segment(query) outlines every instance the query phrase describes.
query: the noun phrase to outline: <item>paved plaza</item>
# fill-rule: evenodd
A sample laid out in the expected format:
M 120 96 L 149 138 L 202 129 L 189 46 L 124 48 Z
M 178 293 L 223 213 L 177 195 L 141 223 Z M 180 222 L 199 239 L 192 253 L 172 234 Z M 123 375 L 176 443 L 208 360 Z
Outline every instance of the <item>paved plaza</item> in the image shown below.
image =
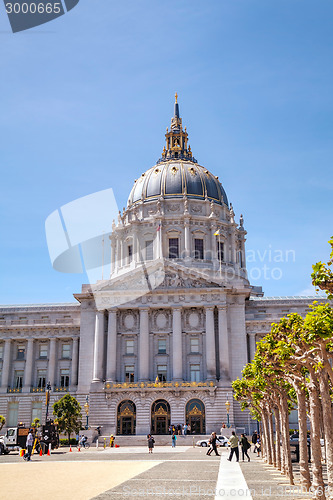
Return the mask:
M 221 456 L 207 456 L 205 448 L 156 446 L 153 454 L 149 454 L 146 447 L 103 448 L 69 452 L 68 448 L 54 451 L 50 457 L 35 455 L 30 463 L 24 462 L 16 452 L 0 458 L 1 498 L 5 500 L 12 500 L 25 497 L 34 500 L 46 497 L 50 500 L 116 500 L 144 498 L 154 499 L 175 498 L 179 499 L 202 498 L 209 500 L 233 498 L 241 498 L 261 500 L 286 498 L 295 499 L 311 498 L 311 495 L 302 492 L 299 485 L 297 467 L 295 467 L 296 486 L 290 487 L 284 477 L 254 454 L 250 452 L 251 462 L 227 462 L 228 449 L 220 448 Z

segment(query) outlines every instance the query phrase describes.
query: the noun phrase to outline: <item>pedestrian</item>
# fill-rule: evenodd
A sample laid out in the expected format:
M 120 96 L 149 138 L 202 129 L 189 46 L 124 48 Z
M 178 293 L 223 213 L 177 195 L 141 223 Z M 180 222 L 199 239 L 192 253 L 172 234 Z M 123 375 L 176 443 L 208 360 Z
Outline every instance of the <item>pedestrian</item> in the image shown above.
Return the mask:
M 209 441 L 210 445 L 210 447 L 206 454 L 210 456 L 213 450 L 215 453 L 215 455 L 220 456 L 220 455 L 217 450 L 217 445 L 216 441 L 219 441 L 215 432 L 212 432 L 211 437 Z
M 30 461 L 33 447 L 34 439 L 33 433 L 33 429 L 30 429 L 26 440 L 26 445 L 27 451 L 25 455 L 24 454 L 24 458 L 26 461 Z
M 258 438 L 257 432 L 255 431 L 254 430 L 252 437 L 252 439 L 251 440 L 254 447 L 253 452 L 254 454 L 256 451 L 256 446 Z
M 190 435 L 191 432 L 191 428 L 190 424 L 188 424 L 187 431 Z
M 168 428 L 169 431 L 170 436 L 172 433 L 172 427 L 173 426 L 169 425 L 169 430 Z
M 181 429 L 181 424 L 178 424 L 177 429 L 178 436 L 179 435 L 181 435 L 182 427 Z
M 113 434 L 111 434 L 110 439 L 110 444 L 109 442 L 110 446 L 110 447 L 114 447 L 114 442 L 115 438 L 114 438 Z
M 255 444 L 254 452 L 257 452 L 257 457 L 260 457 L 261 447 L 260 437 L 258 435 L 256 446 Z
M 176 442 L 177 438 L 175 433 L 173 433 L 172 436 L 172 447 L 174 448 L 176 446 Z
M 172 433 L 175 434 L 176 433 L 176 429 L 174 425 L 172 425 Z
M 231 461 L 234 454 L 235 454 L 236 458 L 236 462 L 239 462 L 239 453 L 238 442 L 238 438 L 234 431 L 232 431 L 232 435 L 229 439 L 230 445 L 231 448 L 229 458 L 226 460 Z
M 251 445 L 248 440 L 244 433 L 242 433 L 241 436 L 240 443 L 242 451 L 242 461 L 244 461 L 244 457 L 245 455 L 248 459 L 249 462 L 250 460 L 250 458 L 248 454 L 248 449 L 252 448 L 251 447 Z
M 147 437 L 148 443 L 149 453 L 153 453 L 153 450 L 155 441 L 152 435 L 150 434 L 149 433 Z
M 184 436 L 186 436 L 187 435 L 187 431 L 188 427 L 186 423 L 185 422 L 184 429 Z

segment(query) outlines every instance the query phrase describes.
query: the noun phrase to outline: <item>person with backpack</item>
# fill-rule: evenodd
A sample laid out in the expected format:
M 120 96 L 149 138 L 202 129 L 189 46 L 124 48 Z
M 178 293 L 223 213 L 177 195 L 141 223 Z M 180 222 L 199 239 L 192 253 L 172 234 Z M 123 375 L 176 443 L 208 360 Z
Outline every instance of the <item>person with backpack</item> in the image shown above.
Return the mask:
M 238 441 L 238 437 L 235 433 L 235 431 L 232 431 L 232 435 L 229 440 L 230 444 L 230 448 L 231 448 L 229 457 L 227 460 L 231 462 L 233 456 L 235 453 L 236 459 L 236 461 L 239 462 L 239 452 Z
M 220 456 L 220 455 L 217 450 L 217 446 L 216 441 L 219 441 L 215 432 L 213 432 L 209 441 L 210 447 L 206 453 L 209 457 L 211 454 L 213 450 L 215 453 L 215 455 Z
M 176 442 L 177 438 L 175 433 L 173 431 L 172 438 L 172 447 L 174 448 L 176 446 Z
M 245 455 L 248 459 L 248 463 L 250 460 L 250 458 L 248 454 L 248 449 L 252 448 L 251 447 L 251 445 L 248 440 L 244 433 L 242 433 L 241 436 L 240 443 L 242 451 L 242 461 L 244 461 L 244 459 Z

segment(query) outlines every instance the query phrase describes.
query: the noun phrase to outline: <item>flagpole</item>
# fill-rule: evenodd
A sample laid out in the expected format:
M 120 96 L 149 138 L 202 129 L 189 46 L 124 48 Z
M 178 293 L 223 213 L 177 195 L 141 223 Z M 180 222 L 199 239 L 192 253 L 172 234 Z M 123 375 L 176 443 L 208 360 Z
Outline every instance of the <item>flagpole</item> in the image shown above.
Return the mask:
M 219 237 L 219 259 L 220 263 L 219 261 L 220 266 L 219 264 L 220 272 L 220 277 L 221 279 L 222 271 L 222 261 L 221 257 L 222 257 L 221 247 L 220 234 Z

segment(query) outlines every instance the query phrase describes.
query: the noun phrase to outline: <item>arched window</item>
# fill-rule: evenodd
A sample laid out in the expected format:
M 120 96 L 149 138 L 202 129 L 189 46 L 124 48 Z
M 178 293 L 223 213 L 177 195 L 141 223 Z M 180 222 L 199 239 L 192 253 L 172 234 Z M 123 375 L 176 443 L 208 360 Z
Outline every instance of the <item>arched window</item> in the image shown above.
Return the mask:
M 201 400 L 197 399 L 193 399 L 188 401 L 186 405 L 186 422 L 190 427 L 190 434 L 205 434 L 205 408 L 204 404 Z
M 135 435 L 136 421 L 136 407 L 134 403 L 130 400 L 124 400 L 118 405 L 117 414 L 117 435 Z
M 166 400 L 160 399 L 155 401 L 152 405 L 151 414 L 151 432 L 156 435 L 161 434 L 167 434 L 170 424 L 170 405 Z

